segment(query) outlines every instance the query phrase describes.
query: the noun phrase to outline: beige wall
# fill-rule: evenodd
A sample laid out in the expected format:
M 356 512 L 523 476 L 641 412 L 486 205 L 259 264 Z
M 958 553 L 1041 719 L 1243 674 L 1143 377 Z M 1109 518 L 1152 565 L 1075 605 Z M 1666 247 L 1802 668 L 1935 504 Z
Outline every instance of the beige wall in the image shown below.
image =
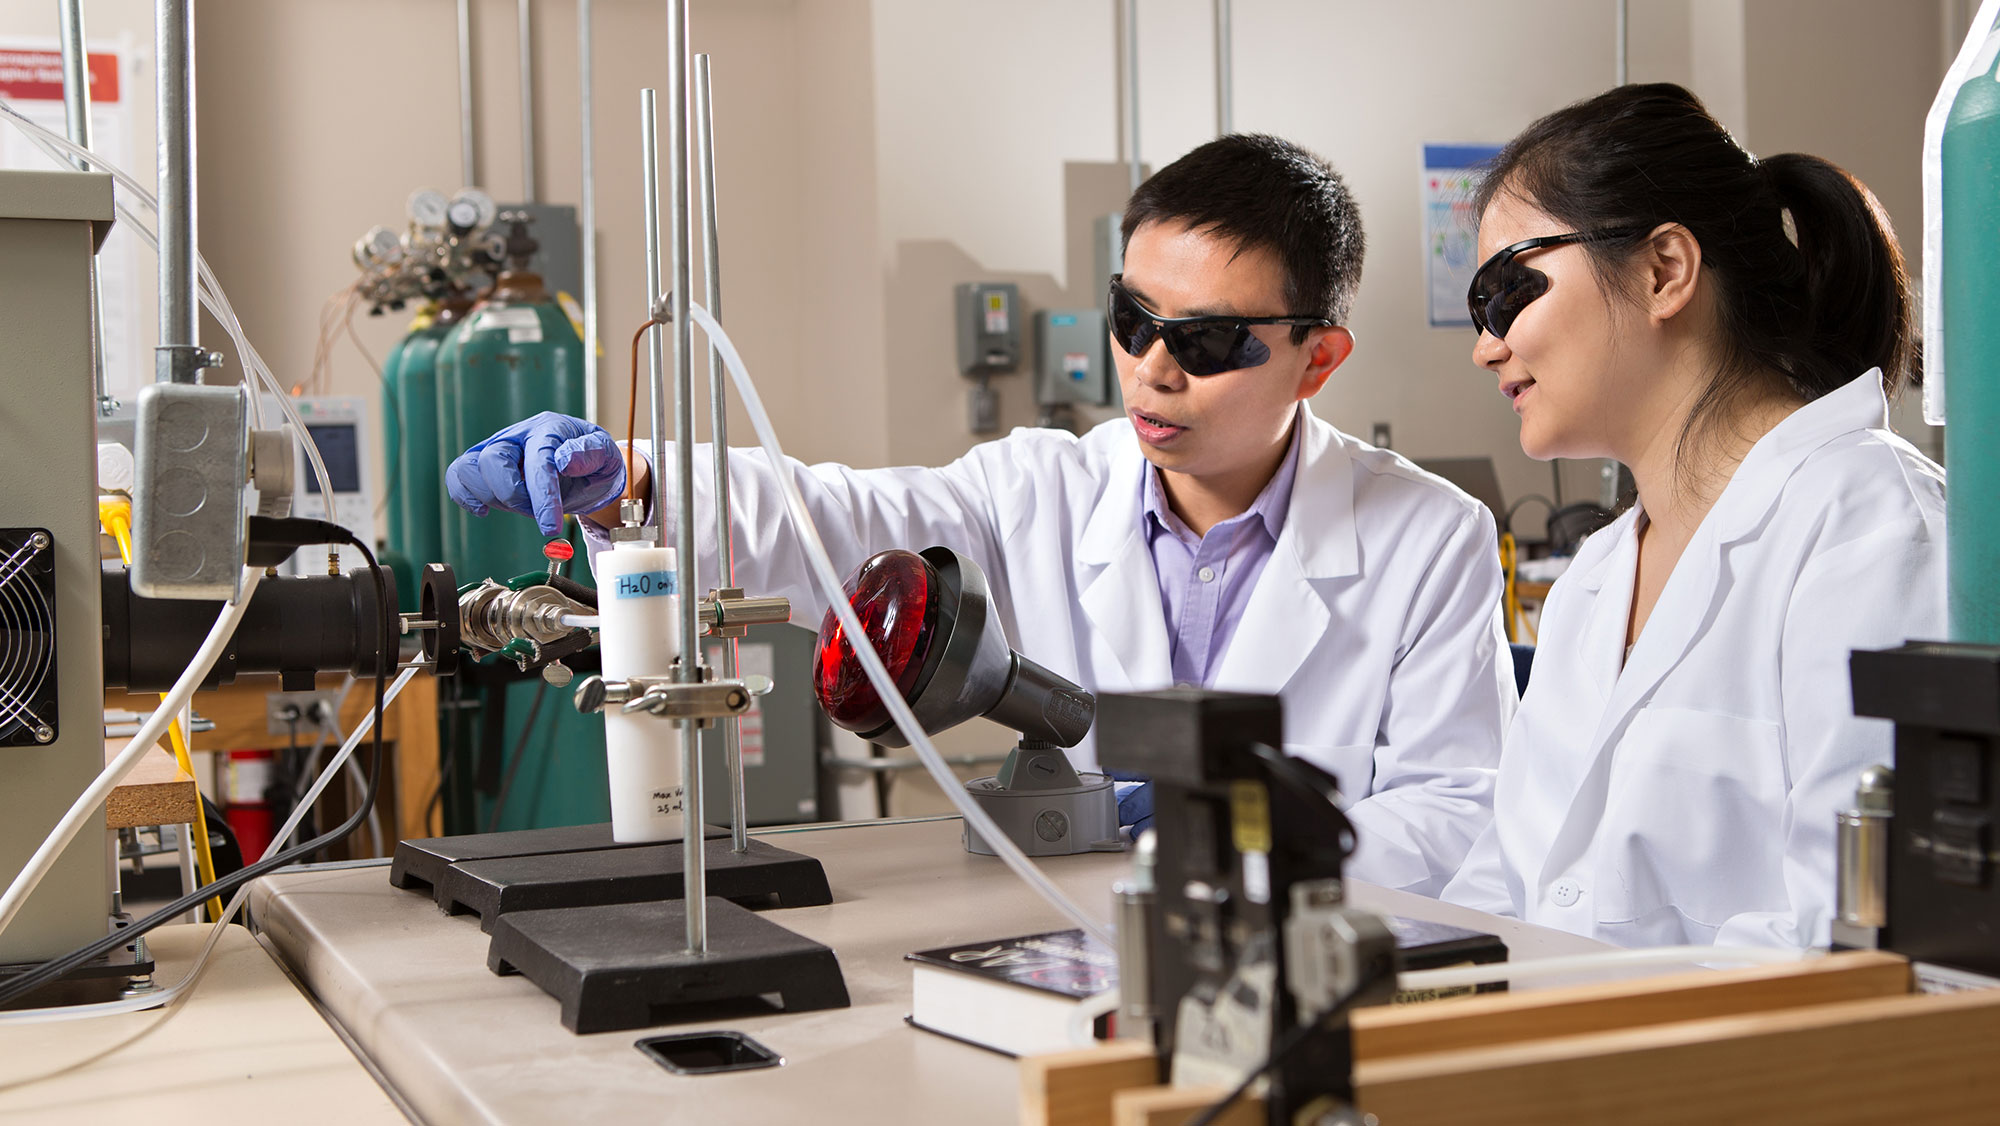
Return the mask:
M 399 227 L 412 189 L 460 187 L 454 5 L 448 1 L 201 0 L 199 23 L 203 248 L 266 358 L 287 382 L 307 376 L 315 346 L 321 302 L 355 278 L 347 247 L 372 224 Z M 808 459 L 879 460 L 881 448 L 880 331 L 880 291 L 854 282 L 873 259 L 873 149 L 853 140 L 870 98 L 866 5 L 856 0 L 714 0 L 693 5 L 691 46 L 713 56 L 725 306 L 745 357 L 790 448 Z M 602 0 L 595 4 L 594 92 L 600 298 L 600 420 L 622 432 L 629 384 L 629 340 L 645 309 L 638 119 L 641 87 L 665 87 L 663 4 Z M 575 205 L 581 192 L 578 40 L 574 0 L 542 0 L 534 5 L 538 198 Z M 474 26 L 479 180 L 504 204 L 522 192 L 515 8 L 511 0 L 476 0 Z M 343 340 L 332 349 L 331 392 L 374 396 L 377 383 L 362 355 Z M 409 313 L 354 319 L 361 340 L 378 361 L 401 335 Z M 751 439 L 739 410 L 735 433 Z
M 1031 306 L 1095 303 L 1098 283 L 1085 256 L 1089 221 L 1123 202 L 1117 3 L 1023 0 L 1001 6 L 928 0 L 696 0 L 693 45 L 715 56 L 727 313 L 787 442 L 802 457 L 867 463 L 944 461 L 970 446 L 948 315 L 951 284 L 983 277 L 1019 281 Z M 1469 334 L 1425 326 L 1414 169 L 1421 141 L 1501 141 L 1539 113 L 1610 84 L 1613 5 L 1599 0 L 1526 0 L 1497 20 L 1489 2 L 1436 0 L 1420 5 L 1264 1 L 1236 5 L 1236 127 L 1285 134 L 1329 156 L 1354 184 L 1369 228 L 1370 256 L 1354 320 L 1361 347 L 1314 406 L 1356 433 L 1389 421 L 1398 447 L 1418 457 L 1489 453 L 1510 496 L 1548 489 L 1549 470 L 1518 453 L 1512 416 L 1468 360 Z M 302 379 L 312 359 L 320 302 L 354 277 L 346 249 L 372 223 L 395 223 L 412 188 L 458 186 L 453 4 L 448 0 L 201 0 L 198 23 L 203 248 L 280 377 Z M 1915 232 L 1917 131 L 1941 62 L 1940 5 L 1916 0 L 1663 0 L 1633 5 L 1632 78 L 1690 82 L 1755 149 L 1821 151 L 1875 186 L 1904 232 Z M 642 315 L 636 90 L 664 83 L 662 6 L 645 0 L 597 0 L 596 76 L 603 420 L 622 419 L 628 331 Z M 1140 7 L 1141 154 L 1161 164 L 1213 135 L 1213 59 L 1209 0 L 1149 0 Z M 578 194 L 575 0 L 538 0 L 535 18 L 541 198 L 573 204 Z M 481 178 L 503 201 L 520 190 L 514 3 L 475 0 Z M 89 6 L 92 34 L 150 38 L 150 5 L 140 0 L 97 0 Z M 374 378 L 357 351 L 333 349 L 332 389 L 373 395 Z M 1025 374 L 996 378 L 1008 426 L 1032 420 L 1030 380 Z M 53 3 L 0 13 L 0 34 L 53 34 Z M 401 333 L 403 317 L 356 321 L 360 337 L 379 359 Z M 1572 493 L 1589 486 L 1590 465 L 1566 475 Z

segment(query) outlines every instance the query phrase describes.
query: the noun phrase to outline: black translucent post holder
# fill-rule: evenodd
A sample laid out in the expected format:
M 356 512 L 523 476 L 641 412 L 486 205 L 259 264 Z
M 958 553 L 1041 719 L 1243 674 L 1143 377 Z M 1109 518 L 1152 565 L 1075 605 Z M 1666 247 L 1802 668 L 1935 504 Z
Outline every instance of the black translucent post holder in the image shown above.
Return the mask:
M 446 870 L 434 896 L 449 913 L 476 913 L 484 931 L 492 932 L 499 917 L 519 911 L 585 907 L 679 899 L 684 897 L 685 851 L 681 841 L 615 849 L 461 861 Z M 712 829 L 704 851 L 710 896 L 753 909 L 819 906 L 833 902 L 820 861 L 751 838 L 745 853 L 734 853 L 726 829 Z
M 389 875 L 394 887 L 426 892 L 447 914 L 475 914 L 492 937 L 487 964 L 497 973 L 519 972 L 559 1000 L 564 1026 L 581 1033 L 639 1028 L 712 1016 L 715 1004 L 765 1007 L 764 997 L 775 996 L 787 1012 L 846 1006 L 850 1002 L 833 951 L 756 915 L 750 908 L 820 907 L 833 901 L 820 861 L 752 838 L 745 853 L 733 852 L 727 827 L 708 826 L 704 839 L 709 951 L 702 957 L 685 953 L 684 842 L 617 844 L 609 824 L 600 824 L 400 841 Z
M 497 973 L 519 972 L 559 1001 L 563 1026 L 579 1034 L 635 1029 L 693 1019 L 714 1019 L 716 1005 L 768 1010 L 766 998 L 775 994 L 784 1012 L 848 1007 L 849 997 L 833 951 L 729 901 L 711 897 L 706 901 L 708 952 L 700 956 L 685 951 L 686 904 L 679 900 L 551 910 L 519 911 L 500 916 L 489 948 L 488 967 Z
M 392 886 L 407 890 L 429 889 L 438 906 L 451 910 L 442 895 L 446 873 L 458 862 L 636 847 L 614 841 L 612 824 L 606 823 L 403 840 L 397 844 L 389 876 Z M 728 834 L 726 830 L 710 825 L 705 832 L 708 837 Z

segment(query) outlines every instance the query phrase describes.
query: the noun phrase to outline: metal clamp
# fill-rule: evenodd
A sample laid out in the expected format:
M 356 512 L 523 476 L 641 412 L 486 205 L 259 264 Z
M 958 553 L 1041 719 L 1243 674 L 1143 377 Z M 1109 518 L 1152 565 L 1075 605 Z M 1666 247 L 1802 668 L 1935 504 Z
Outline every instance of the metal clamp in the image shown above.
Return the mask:
M 197 345 L 173 345 L 156 347 L 156 380 L 179 383 L 194 383 L 199 381 L 199 373 L 204 369 L 222 367 L 224 358 L 220 352 L 212 351 Z
M 746 597 L 744 590 L 737 588 L 718 588 L 710 591 L 701 600 L 697 615 L 707 637 L 715 638 L 743 638 L 751 625 L 788 623 L 791 618 L 789 600 L 782 597 Z
M 698 721 L 702 727 L 710 726 L 716 719 L 741 715 L 751 707 L 756 697 L 770 693 L 773 685 L 769 678 L 757 676 L 728 680 L 707 680 L 691 683 L 678 682 L 667 676 L 644 676 L 612 681 L 593 674 L 580 682 L 573 697 L 577 711 L 591 714 L 616 704 L 624 715 L 644 712 L 663 719 Z

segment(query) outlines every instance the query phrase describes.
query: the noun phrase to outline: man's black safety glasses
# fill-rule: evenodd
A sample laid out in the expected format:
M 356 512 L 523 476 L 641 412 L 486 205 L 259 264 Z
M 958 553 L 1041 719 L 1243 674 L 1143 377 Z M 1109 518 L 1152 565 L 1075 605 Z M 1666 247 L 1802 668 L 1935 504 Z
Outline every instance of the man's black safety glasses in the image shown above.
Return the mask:
M 1521 310 L 1549 291 L 1551 283 L 1547 275 L 1515 260 L 1518 255 L 1531 250 L 1577 242 L 1627 237 L 1640 233 L 1640 228 L 1614 228 L 1588 232 L 1577 232 L 1526 239 L 1501 249 L 1486 260 L 1474 275 L 1467 296 L 1469 310 L 1475 327 L 1503 340 Z
M 1145 308 L 1122 286 L 1122 275 L 1112 275 L 1109 286 L 1108 313 L 1112 336 L 1133 357 L 1142 357 L 1157 336 L 1164 339 L 1167 350 L 1184 372 L 1191 376 L 1204 376 L 1259 366 L 1271 357 L 1270 347 L 1250 332 L 1250 325 L 1272 325 L 1330 327 L 1334 322 L 1324 318 L 1300 316 L 1256 317 L 1224 316 L 1162 317 Z

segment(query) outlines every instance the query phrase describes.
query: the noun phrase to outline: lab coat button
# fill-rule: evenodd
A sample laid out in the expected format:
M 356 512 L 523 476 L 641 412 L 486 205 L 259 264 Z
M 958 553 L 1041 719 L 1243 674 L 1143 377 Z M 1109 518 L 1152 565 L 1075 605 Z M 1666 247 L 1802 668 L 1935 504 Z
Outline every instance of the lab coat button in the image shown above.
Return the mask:
M 1550 897 L 1555 904 L 1560 907 L 1571 907 L 1580 899 L 1581 889 L 1578 883 L 1571 879 L 1565 878 L 1552 885 L 1550 889 Z

